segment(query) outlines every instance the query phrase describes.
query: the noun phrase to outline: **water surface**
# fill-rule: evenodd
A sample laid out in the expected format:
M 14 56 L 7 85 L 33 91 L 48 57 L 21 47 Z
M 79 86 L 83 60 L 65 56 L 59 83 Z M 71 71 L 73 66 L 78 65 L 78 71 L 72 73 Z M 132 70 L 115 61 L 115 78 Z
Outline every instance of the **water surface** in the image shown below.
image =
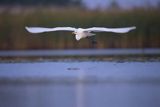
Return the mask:
M 0 63 L 0 107 L 63 107 L 107 107 L 105 106 L 114 107 L 160 107 L 160 62 L 126 62 L 122 63 L 114 62 L 104 62 L 98 61 L 100 62 L 45 62 L 23 63 Z

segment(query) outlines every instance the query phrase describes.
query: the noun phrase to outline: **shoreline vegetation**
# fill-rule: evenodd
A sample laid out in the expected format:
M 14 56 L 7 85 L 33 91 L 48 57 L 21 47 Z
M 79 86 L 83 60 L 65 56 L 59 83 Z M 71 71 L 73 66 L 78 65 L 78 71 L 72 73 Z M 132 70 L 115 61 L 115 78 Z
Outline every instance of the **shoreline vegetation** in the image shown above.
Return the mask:
M 93 48 L 89 39 L 83 39 L 77 42 L 71 32 L 54 32 L 38 34 L 31 34 L 25 30 L 25 26 L 30 26 L 53 27 L 61 26 L 80 27 L 84 28 L 93 27 L 110 27 L 108 28 L 119 27 L 136 26 L 137 29 L 125 34 L 105 33 L 96 33 L 97 44 L 94 48 L 102 49 L 105 48 L 160 48 L 160 29 L 159 31 L 160 25 L 160 8 L 150 8 L 146 9 L 142 8 L 136 8 L 128 10 L 114 9 L 110 10 L 88 10 L 80 8 L 73 7 L 63 8 L 54 7 L 50 6 L 46 7 L 40 6 L 23 6 L 25 7 L 17 6 L 0 6 L 0 50 L 18 50 L 41 49 L 79 49 L 83 48 L 87 49 L 89 48 Z

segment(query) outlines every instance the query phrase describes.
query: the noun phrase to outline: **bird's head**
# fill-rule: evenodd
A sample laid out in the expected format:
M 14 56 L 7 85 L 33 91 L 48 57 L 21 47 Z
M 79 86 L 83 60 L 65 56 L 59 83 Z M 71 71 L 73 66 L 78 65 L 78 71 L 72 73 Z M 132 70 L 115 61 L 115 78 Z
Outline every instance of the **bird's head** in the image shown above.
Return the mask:
M 72 33 L 72 34 L 77 35 L 77 32 L 75 31 L 73 32 Z
M 78 35 L 77 31 L 75 31 L 71 33 L 74 34 L 77 41 L 78 41 L 82 38 Z

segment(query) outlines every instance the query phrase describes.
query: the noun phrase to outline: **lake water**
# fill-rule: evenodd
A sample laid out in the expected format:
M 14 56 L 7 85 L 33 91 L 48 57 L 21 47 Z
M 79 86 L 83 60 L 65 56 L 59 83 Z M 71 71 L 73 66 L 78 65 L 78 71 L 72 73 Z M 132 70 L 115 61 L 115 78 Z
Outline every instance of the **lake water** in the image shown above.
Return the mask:
M 107 107 L 105 106 L 114 107 L 160 107 L 160 62 L 125 62 L 121 63 L 117 62 L 104 62 L 98 61 L 100 62 L 45 62 L 23 63 L 0 63 L 0 107 Z
M 0 88 L 0 106 L 3 107 L 56 107 L 104 107 L 108 106 L 113 107 L 159 107 L 160 105 L 160 87 L 159 85 L 143 84 L 114 84 L 109 83 L 89 84 L 82 84 L 78 83 L 80 84 L 68 84 L 70 85 L 62 84 L 50 84 L 44 85 L 46 84 L 40 85 L 41 84 L 15 85 L 1 85 Z

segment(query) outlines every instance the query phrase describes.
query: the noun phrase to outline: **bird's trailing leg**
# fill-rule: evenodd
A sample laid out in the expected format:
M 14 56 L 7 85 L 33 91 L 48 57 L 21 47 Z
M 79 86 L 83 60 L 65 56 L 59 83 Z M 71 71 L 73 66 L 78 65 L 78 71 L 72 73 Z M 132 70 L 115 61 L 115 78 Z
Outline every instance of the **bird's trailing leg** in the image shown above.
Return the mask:
M 91 46 L 91 48 L 96 48 L 97 42 L 95 36 L 89 36 L 91 37 L 86 37 L 90 40 Z

